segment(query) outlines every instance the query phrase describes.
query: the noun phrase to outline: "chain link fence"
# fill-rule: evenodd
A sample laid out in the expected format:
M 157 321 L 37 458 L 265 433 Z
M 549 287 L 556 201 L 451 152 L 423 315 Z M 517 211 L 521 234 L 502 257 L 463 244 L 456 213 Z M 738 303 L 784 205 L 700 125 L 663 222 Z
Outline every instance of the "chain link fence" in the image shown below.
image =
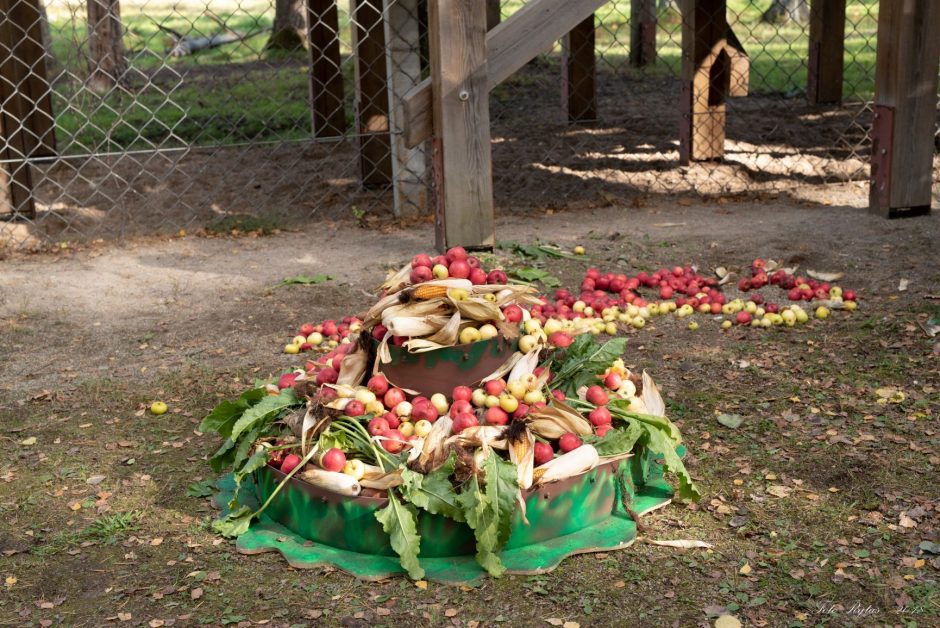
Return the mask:
M 274 229 L 350 217 L 365 221 L 397 211 L 411 220 L 429 215 L 429 156 L 426 148 L 402 152 L 401 106 L 406 92 L 427 75 L 426 0 L 0 0 L 0 187 L 0 246 L 28 248 L 70 241 L 206 229 L 212 231 Z M 662 0 L 614 0 L 490 93 L 496 205 L 501 211 L 624 202 L 639 195 L 760 193 L 837 183 L 848 184 L 863 205 L 867 194 L 878 3 L 874 0 L 848 0 L 845 13 L 841 95 L 806 93 L 808 83 L 831 90 L 832 80 L 813 83 L 809 77 L 820 69 L 811 48 L 807 2 L 784 0 L 728 0 L 728 66 L 734 78 L 741 49 L 749 65 L 742 75 L 748 95 L 733 87 L 721 107 L 727 135 L 708 137 L 723 158 L 683 163 L 679 145 L 683 18 L 674 3 Z M 522 0 L 487 1 L 490 26 L 520 10 Z

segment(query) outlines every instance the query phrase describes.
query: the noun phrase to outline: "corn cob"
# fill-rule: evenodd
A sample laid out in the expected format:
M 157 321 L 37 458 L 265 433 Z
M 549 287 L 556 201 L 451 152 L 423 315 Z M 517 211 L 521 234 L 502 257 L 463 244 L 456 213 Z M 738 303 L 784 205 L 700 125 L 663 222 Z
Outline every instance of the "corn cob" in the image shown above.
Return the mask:
M 523 489 L 527 489 L 532 485 L 533 481 L 534 449 L 535 438 L 527 428 L 523 433 L 509 442 L 509 455 L 512 462 L 517 465 L 517 475 L 519 487 Z
M 427 300 L 446 296 L 448 288 L 444 286 L 422 284 L 418 284 L 411 292 L 412 297 L 417 300 Z
M 316 468 L 309 468 L 299 474 L 302 479 L 317 487 L 339 494 L 349 496 L 357 496 L 361 491 L 361 484 L 351 476 L 346 474 L 328 471 Z
M 366 465 L 366 471 L 363 477 L 360 481 L 361 486 L 368 488 L 383 490 L 402 485 L 403 483 L 400 470 L 396 470 L 389 472 L 384 472 L 378 467 L 371 465 Z
M 580 435 L 587 435 L 592 433 L 591 424 L 578 413 L 569 407 L 555 400 L 552 405 L 529 413 L 528 423 L 530 430 L 536 434 L 545 438 L 552 439 L 558 438 L 564 434 L 570 432 Z
M 435 468 L 443 460 L 443 447 L 444 441 L 451 435 L 453 420 L 448 416 L 441 416 L 435 422 L 431 430 L 425 438 L 422 448 L 421 454 L 418 460 L 418 464 L 423 468 L 429 470 Z
M 598 464 L 600 459 L 594 446 L 585 444 L 538 467 L 533 470 L 533 480 L 537 485 L 562 480 L 591 470 Z

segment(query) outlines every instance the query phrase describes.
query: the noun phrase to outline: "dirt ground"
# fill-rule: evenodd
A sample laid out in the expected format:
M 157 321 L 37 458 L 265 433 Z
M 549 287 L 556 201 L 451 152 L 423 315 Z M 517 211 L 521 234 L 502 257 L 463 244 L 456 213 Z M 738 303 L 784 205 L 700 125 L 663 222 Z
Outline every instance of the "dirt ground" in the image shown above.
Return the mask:
M 273 376 L 296 362 L 279 351 L 299 323 L 362 311 L 385 270 L 431 247 L 431 226 L 362 228 L 350 220 L 262 237 L 150 238 L 31 256 L 15 255 L 0 263 L 0 436 L 8 453 L 0 468 L 0 625 L 175 625 L 548 625 L 562 619 L 586 625 L 705 626 L 726 611 L 752 626 L 937 625 L 940 621 L 940 459 L 940 345 L 921 326 L 940 314 L 940 214 L 888 222 L 848 204 L 860 191 L 823 188 L 812 202 L 783 195 L 706 202 L 651 196 L 609 198 L 605 206 L 559 211 L 531 209 L 498 217 L 499 240 L 587 246 L 586 260 L 552 261 L 547 269 L 575 287 L 588 264 L 627 272 L 683 263 L 740 268 L 756 257 L 778 259 L 806 270 L 845 272 L 841 285 L 859 290 L 861 308 L 797 328 L 719 330 L 717 322 L 702 316 L 697 332 L 671 316 L 629 333 L 628 366 L 652 372 L 688 442 L 690 468 L 706 497 L 698 504 L 674 504 L 645 518 L 647 539 L 699 539 L 715 545 L 712 550 L 680 550 L 640 543 L 625 551 L 571 558 L 549 575 L 492 579 L 473 589 L 430 584 L 425 590 L 402 578 L 367 584 L 332 569 L 292 570 L 278 555 L 242 556 L 207 527 L 215 513 L 206 498 L 187 495 L 189 485 L 211 477 L 205 459 L 218 444 L 194 429 L 212 405 L 241 391 L 252 378 Z M 328 272 L 334 279 L 319 286 L 278 285 L 287 276 Z M 153 418 L 143 408 L 158 397 L 170 404 L 170 414 Z M 877 391 L 889 386 L 905 393 L 901 403 L 880 403 Z M 715 419 L 721 413 L 742 415 L 741 427 L 729 429 Z M 498 252 L 507 266 L 522 263 L 505 249 Z

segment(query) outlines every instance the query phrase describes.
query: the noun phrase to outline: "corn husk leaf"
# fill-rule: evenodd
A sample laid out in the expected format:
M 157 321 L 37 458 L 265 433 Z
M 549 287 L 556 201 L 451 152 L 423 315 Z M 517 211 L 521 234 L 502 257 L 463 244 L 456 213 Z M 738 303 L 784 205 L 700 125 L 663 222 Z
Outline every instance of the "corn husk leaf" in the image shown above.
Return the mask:
M 414 353 L 419 353 L 446 347 L 454 346 L 457 342 L 460 328 L 461 318 L 460 312 L 455 312 L 446 325 L 430 336 L 426 338 L 413 338 L 408 341 L 404 345 L 409 352 Z
M 337 379 L 337 384 L 354 386 L 360 384 L 363 380 L 368 368 L 369 358 L 368 353 L 362 347 L 358 347 L 357 350 L 344 356 L 340 364 L 339 373 Z
M 540 485 L 569 478 L 586 472 L 594 468 L 600 461 L 597 451 L 592 445 L 585 444 L 534 469 L 533 476 L 535 483 Z
M 535 437 L 527 428 L 518 438 L 509 443 L 509 458 L 517 467 L 518 481 L 520 488 L 527 489 L 532 485 L 533 481 L 534 457 L 534 451 Z
M 517 351 L 508 357 L 505 362 L 492 373 L 488 375 L 481 380 L 482 383 L 492 380 L 498 379 L 509 373 L 512 369 L 524 356 L 521 352 Z
M 393 293 L 385 296 L 380 299 L 374 304 L 369 309 L 362 318 L 364 328 L 370 329 L 382 319 L 384 312 L 390 308 L 397 306 L 401 304 L 401 295 L 398 293 Z
M 806 272 L 807 276 L 821 281 L 828 282 L 840 280 L 845 274 L 841 272 L 822 272 L 807 269 Z
M 374 375 L 380 372 L 382 364 L 387 364 L 391 362 L 391 355 L 389 347 L 389 343 L 392 337 L 392 333 L 386 333 L 376 349 L 376 356 L 373 365 L 372 374 Z
M 343 473 L 332 472 L 317 468 L 312 467 L 302 471 L 299 475 L 300 478 L 317 487 L 339 494 L 349 496 L 355 496 L 359 495 L 361 491 L 361 484 L 351 476 Z
M 542 346 L 537 346 L 529 352 L 523 355 L 513 367 L 508 376 L 506 381 L 513 381 L 520 380 L 527 376 L 532 374 L 538 365 L 539 354 L 541 350 Z M 547 368 L 545 372 L 547 373 Z
M 496 426 L 483 425 L 466 428 L 459 433 L 448 438 L 445 442 L 445 446 L 454 443 L 466 448 L 489 447 L 497 449 L 507 449 L 507 442 L 504 434 L 505 428 Z
M 455 307 L 464 318 L 475 321 L 484 322 L 499 320 L 501 313 L 500 308 L 493 302 L 478 298 L 472 298 L 463 300 L 451 300 L 451 304 Z
M 549 406 L 530 412 L 526 419 L 529 424 L 529 428 L 537 435 L 550 439 L 558 438 L 565 433 L 571 432 L 583 436 L 593 433 L 590 422 L 574 409 L 560 401 L 554 399 Z
M 366 465 L 366 472 L 363 477 L 359 482 L 363 487 L 381 490 L 386 490 L 395 487 L 400 486 L 403 482 L 400 469 L 396 469 L 388 472 L 384 472 L 378 467 L 371 465 Z
M 447 438 L 451 436 L 453 420 L 448 416 L 441 416 L 434 423 L 431 430 L 425 437 L 421 454 L 418 459 L 418 464 L 422 470 L 428 470 L 436 468 L 442 461 L 444 457 L 444 444 Z
M 449 316 L 429 315 L 427 316 L 409 317 L 397 316 L 385 321 L 385 325 L 392 334 L 396 336 L 407 337 L 423 337 L 433 334 L 442 328 L 450 320 Z
M 390 273 L 385 281 L 379 286 L 378 290 L 390 294 L 398 292 L 409 284 L 409 279 L 412 268 L 410 262 L 397 271 Z
M 411 317 L 418 317 L 430 315 L 444 315 L 449 316 L 453 309 L 449 301 L 443 298 L 435 298 L 421 301 L 413 301 L 390 306 L 383 312 L 382 317 L 383 324 L 387 325 L 387 321 L 398 316 Z
M 644 370 L 642 374 L 642 380 L 643 382 L 641 398 L 646 409 L 646 413 L 651 415 L 665 417 L 665 403 L 658 389 L 651 376 Z

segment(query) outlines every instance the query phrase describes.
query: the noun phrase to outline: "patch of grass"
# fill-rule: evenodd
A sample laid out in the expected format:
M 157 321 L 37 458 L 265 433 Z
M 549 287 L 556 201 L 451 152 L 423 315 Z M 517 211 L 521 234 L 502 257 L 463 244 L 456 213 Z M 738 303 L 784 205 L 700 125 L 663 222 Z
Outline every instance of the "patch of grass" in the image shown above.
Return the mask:
M 141 517 L 140 512 L 122 512 L 102 516 L 96 519 L 83 529 L 78 531 L 61 531 L 52 536 L 47 542 L 31 550 L 31 554 L 39 558 L 51 556 L 65 552 L 86 542 L 107 545 L 111 545 L 115 543 L 128 532 L 137 529 L 137 523 Z

